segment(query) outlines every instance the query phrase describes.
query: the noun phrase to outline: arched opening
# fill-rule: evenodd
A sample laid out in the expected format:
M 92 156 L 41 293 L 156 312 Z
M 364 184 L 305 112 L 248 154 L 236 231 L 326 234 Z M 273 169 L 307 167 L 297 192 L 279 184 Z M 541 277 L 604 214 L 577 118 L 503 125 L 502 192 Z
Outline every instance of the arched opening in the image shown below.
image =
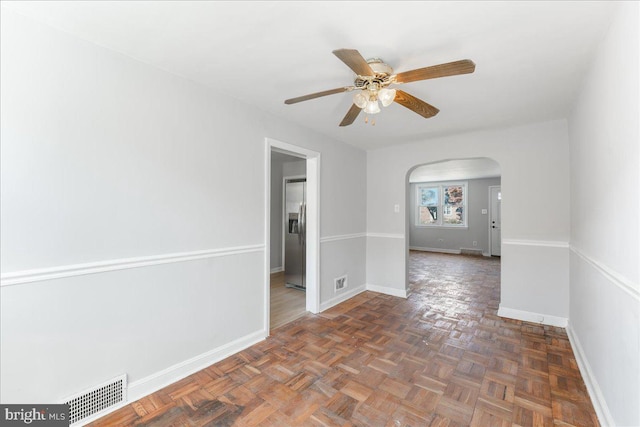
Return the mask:
M 473 255 L 480 257 L 499 257 L 501 244 L 500 228 L 501 224 L 501 169 L 499 163 L 492 158 L 474 158 L 445 159 L 417 165 L 409 169 L 406 176 L 406 216 L 405 220 L 406 264 L 406 290 L 409 291 L 412 266 L 412 253 L 429 253 Z

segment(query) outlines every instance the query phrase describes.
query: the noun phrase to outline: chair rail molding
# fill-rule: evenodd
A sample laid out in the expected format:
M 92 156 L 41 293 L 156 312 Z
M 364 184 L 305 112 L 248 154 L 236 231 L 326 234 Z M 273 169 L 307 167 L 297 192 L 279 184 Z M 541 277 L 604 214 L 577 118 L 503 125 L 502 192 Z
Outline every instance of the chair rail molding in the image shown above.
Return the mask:
M 253 245 L 233 247 L 167 254 L 109 260 L 78 264 L 51 267 L 5 273 L 0 276 L 0 286 L 4 287 L 62 278 L 120 270 L 180 262 L 235 255 L 264 251 L 264 244 Z

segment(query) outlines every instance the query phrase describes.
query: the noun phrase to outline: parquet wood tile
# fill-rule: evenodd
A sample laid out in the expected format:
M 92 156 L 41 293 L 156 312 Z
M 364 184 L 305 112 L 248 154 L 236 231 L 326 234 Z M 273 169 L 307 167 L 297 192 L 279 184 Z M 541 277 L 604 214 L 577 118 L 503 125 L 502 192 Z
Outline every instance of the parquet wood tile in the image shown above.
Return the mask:
M 409 296 L 405 299 L 366 291 L 318 315 L 304 314 L 291 322 L 275 328 L 268 339 L 150 395 L 94 422 L 92 426 L 265 426 L 420 427 L 497 426 L 598 426 L 598 422 L 564 329 L 500 318 L 497 314 L 500 297 L 500 260 L 494 258 L 411 252 Z

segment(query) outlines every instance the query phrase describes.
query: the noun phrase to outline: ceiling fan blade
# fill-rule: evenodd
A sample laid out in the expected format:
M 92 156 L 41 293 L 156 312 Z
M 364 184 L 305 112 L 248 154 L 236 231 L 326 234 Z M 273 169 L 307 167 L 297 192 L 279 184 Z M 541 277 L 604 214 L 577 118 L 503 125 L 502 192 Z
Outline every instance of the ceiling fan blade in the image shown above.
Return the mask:
M 439 109 L 403 91 L 396 89 L 396 95 L 394 101 L 407 108 L 426 118 L 429 118 L 434 116 L 439 113 Z
M 341 88 L 338 88 L 324 91 L 306 95 L 298 97 L 285 100 L 285 104 L 292 104 L 329 95 L 340 93 L 352 90 L 352 87 L 345 87 Z
M 453 62 L 427 67 L 404 72 L 400 73 L 396 75 L 396 83 L 406 83 L 423 80 L 463 74 L 473 73 L 475 69 L 475 63 L 470 60 L 461 60 Z
M 361 55 L 357 50 L 351 49 L 339 49 L 333 51 L 333 54 L 339 58 L 342 61 L 358 75 L 363 76 L 374 76 L 375 74 L 365 59 Z
M 339 126 L 347 126 L 353 123 L 359 114 L 361 110 L 361 108 L 354 104 L 353 103 L 351 107 L 343 119 Z

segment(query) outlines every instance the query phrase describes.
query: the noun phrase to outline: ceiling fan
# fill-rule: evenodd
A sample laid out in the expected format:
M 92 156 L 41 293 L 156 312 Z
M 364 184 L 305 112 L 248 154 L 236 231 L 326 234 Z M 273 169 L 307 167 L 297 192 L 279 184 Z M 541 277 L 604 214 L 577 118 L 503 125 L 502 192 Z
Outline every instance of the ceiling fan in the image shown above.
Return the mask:
M 347 126 L 353 123 L 362 109 L 369 115 L 377 114 L 380 110 L 379 102 L 385 107 L 395 102 L 409 109 L 426 118 L 434 117 L 439 111 L 437 108 L 399 89 L 389 89 L 389 85 L 394 85 L 429 79 L 463 74 L 474 73 L 475 65 L 473 61 L 467 59 L 408 71 L 393 75 L 393 68 L 378 58 L 365 60 L 356 49 L 340 49 L 332 51 L 339 59 L 355 72 L 356 76 L 353 85 L 310 94 L 285 100 L 285 104 L 292 104 L 338 93 L 357 91 L 353 97 L 353 104 L 343 119 L 339 126 Z

